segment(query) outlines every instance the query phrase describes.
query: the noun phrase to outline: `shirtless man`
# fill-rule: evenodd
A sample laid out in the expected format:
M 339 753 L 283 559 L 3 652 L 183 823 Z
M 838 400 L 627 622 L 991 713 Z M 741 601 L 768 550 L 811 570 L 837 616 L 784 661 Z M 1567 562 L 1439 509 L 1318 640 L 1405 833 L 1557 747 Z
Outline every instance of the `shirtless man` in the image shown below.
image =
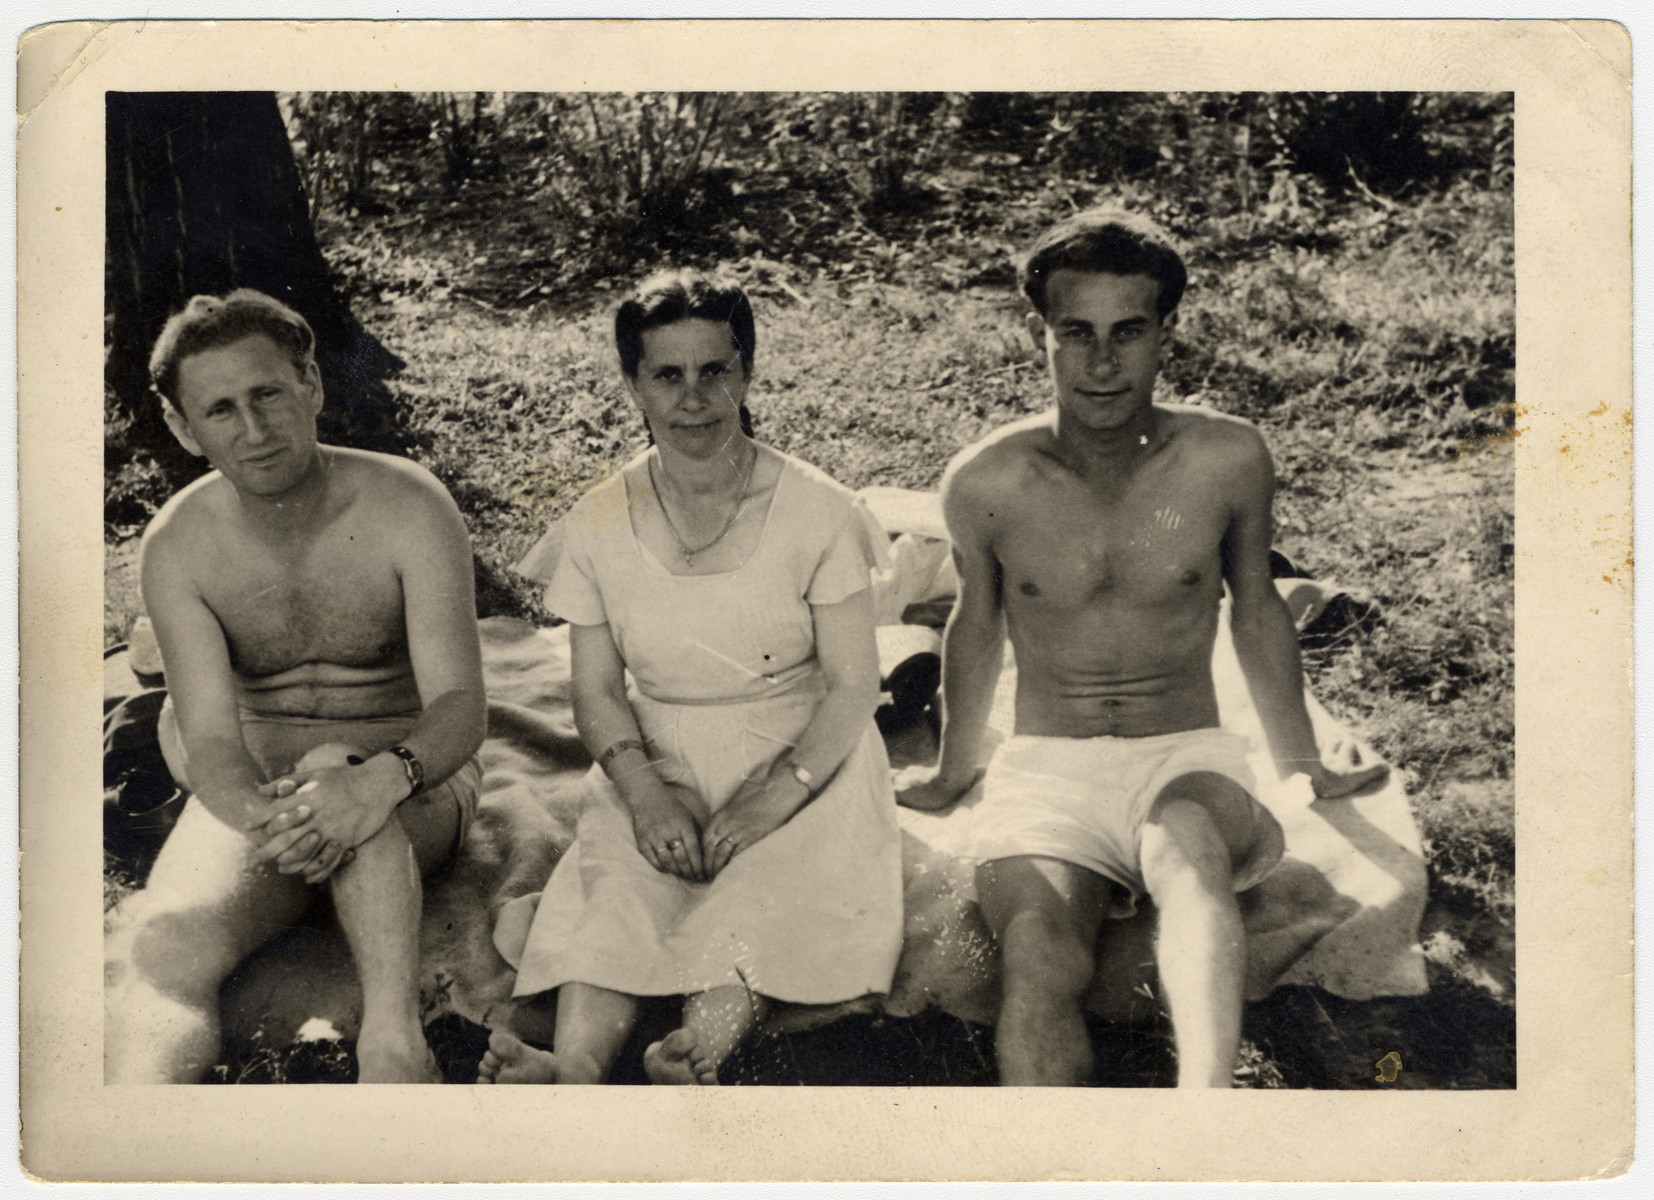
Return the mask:
M 105 1078 L 109 1082 L 196 1082 L 218 1058 L 218 989 L 237 964 L 282 927 L 295 923 L 327 889 L 354 956 L 364 999 L 357 1054 L 361 1082 L 427 1082 L 440 1080 L 418 1019 L 418 965 L 421 877 L 453 855 L 476 803 L 481 771 L 475 756 L 486 722 L 468 537 L 457 507 L 434 477 L 406 460 L 317 444 L 316 418 L 323 401 L 312 332 L 300 316 L 261 293 L 242 289 L 222 299 L 198 296 L 166 325 L 150 365 L 168 425 L 184 447 L 217 468 L 170 500 L 146 530 L 141 551 L 142 591 L 164 658 L 169 694 L 159 733 L 173 777 L 193 794 L 141 890 L 126 899 L 111 919 L 106 940 Z
M 979 753 L 1008 630 L 1018 667 L 1014 733 L 989 764 L 974 827 L 979 903 L 1003 950 L 1003 981 L 996 1044 L 1002 1083 L 1074 1085 L 1089 1082 L 1093 1063 L 1082 1008 L 1104 919 L 1129 916 L 1146 892 L 1159 910 L 1157 966 L 1177 1039 L 1180 1086 L 1230 1086 L 1240 1033 L 1245 947 L 1236 893 L 1257 884 L 1282 855 L 1280 825 L 1253 797 L 1244 740 L 1220 729 L 1211 665 L 1220 601 L 1228 584 L 1234 645 L 1281 774 L 1307 773 L 1320 798 L 1345 796 L 1382 778 L 1384 766 L 1322 761 L 1305 706 L 1295 630 L 1269 574 L 1273 465 L 1258 430 L 1242 420 L 1197 408 L 1153 403 L 1153 386 L 1187 276 L 1180 256 L 1153 224 L 1120 211 L 1091 211 L 1063 221 L 1039 238 L 1021 271 L 1030 331 L 1045 349 L 1056 396 L 1055 411 L 1001 429 L 954 459 L 941 483 L 961 583 L 943 647 L 946 714 L 938 766 L 898 792 L 899 802 L 927 811 L 949 806 L 980 778 Z

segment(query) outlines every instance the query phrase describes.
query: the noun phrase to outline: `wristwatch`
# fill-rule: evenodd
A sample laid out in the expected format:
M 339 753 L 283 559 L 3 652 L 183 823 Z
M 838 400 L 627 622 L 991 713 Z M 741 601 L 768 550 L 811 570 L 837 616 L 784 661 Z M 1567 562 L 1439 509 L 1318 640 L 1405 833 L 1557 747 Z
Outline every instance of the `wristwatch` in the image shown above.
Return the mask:
M 415 754 L 408 748 L 402 745 L 393 745 L 386 751 L 400 759 L 410 786 L 410 791 L 404 799 L 411 798 L 421 792 L 424 786 L 425 774 L 423 765 Z

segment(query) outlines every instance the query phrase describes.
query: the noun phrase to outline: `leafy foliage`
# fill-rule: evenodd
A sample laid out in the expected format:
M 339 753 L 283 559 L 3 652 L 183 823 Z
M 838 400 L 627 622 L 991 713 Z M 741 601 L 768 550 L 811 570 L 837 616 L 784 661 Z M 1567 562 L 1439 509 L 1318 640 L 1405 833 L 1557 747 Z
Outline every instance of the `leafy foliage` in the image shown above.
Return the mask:
M 693 204 L 706 167 L 727 146 L 726 97 L 717 93 L 652 93 L 625 95 L 583 93 L 541 97 L 538 118 L 548 144 L 548 157 L 536 181 L 545 197 L 565 220 L 597 224 L 612 236 L 642 236 L 651 240 L 691 222 L 696 215 Z

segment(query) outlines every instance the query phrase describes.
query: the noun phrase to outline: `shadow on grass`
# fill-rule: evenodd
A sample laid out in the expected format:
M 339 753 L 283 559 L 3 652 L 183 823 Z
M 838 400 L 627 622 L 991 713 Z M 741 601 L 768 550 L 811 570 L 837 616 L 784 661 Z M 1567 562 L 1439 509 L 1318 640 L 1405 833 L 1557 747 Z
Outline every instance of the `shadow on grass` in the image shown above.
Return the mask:
M 1253 1086 L 1322 1089 L 1502 1089 L 1516 1086 L 1514 1007 L 1432 962 L 1429 994 L 1351 1002 L 1308 987 L 1286 987 L 1246 1009 L 1241 1083 Z M 931 1010 L 910 1018 L 857 1014 L 811 1031 L 765 1034 L 751 1040 L 724 1064 L 719 1081 L 734 1085 L 899 1087 L 990 1086 L 997 1083 L 992 1029 Z M 1176 1061 L 1170 1027 L 1163 1021 L 1141 1029 L 1092 1022 L 1094 1087 L 1170 1087 L 1175 1083 Z M 215 1067 L 213 1083 L 354 1083 L 356 1075 L 352 1041 L 327 1040 L 274 1048 L 255 1045 L 242 1059 Z M 448 1083 L 474 1083 L 489 1031 L 451 1012 L 426 1026 L 427 1038 Z M 644 1085 L 643 1050 L 677 1026 L 679 1007 L 675 999 L 650 1000 L 611 1074 L 611 1084 Z M 1392 1050 L 1401 1057 L 1401 1072 L 1393 1083 L 1380 1083 L 1376 1063 Z
M 1434 962 L 1429 967 L 1431 989 L 1426 995 L 1350 1001 L 1305 986 L 1279 989 L 1266 1000 L 1248 1007 L 1246 1032 L 1278 1067 L 1285 1087 L 1335 1089 L 1503 1089 L 1516 1087 L 1515 1007 Z M 1392 1084 L 1379 1081 L 1377 1063 L 1392 1051 L 1401 1057 L 1401 1070 Z

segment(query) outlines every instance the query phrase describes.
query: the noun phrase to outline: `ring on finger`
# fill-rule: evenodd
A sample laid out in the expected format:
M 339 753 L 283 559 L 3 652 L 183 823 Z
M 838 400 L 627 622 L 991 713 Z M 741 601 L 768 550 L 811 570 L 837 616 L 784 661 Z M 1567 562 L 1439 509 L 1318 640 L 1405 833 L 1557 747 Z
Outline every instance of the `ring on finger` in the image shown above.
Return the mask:
M 676 849 L 683 846 L 683 840 L 679 838 L 674 838 L 667 841 L 666 846 L 667 849 Z

